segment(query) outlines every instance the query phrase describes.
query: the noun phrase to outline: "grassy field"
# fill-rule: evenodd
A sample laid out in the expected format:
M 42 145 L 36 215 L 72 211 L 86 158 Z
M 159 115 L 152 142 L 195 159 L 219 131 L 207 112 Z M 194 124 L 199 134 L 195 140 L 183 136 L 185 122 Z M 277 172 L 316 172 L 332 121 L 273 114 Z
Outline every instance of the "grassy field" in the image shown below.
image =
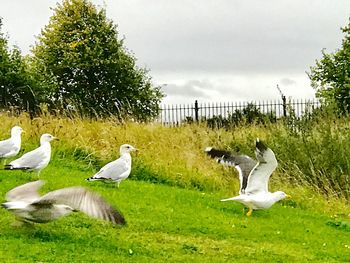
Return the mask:
M 37 224 L 33 226 L 11 226 L 15 219 L 13 215 L 4 210 L 0 210 L 0 218 L 1 261 L 46 262 L 177 262 L 338 262 L 348 262 L 350 253 L 350 224 L 344 220 L 299 207 L 294 201 L 280 202 L 268 211 L 257 211 L 249 218 L 245 216 L 241 205 L 234 203 L 219 203 L 219 199 L 226 196 L 222 193 L 183 189 L 176 187 L 139 181 L 129 180 L 122 183 L 119 189 L 110 184 L 84 182 L 84 178 L 93 173 L 91 169 L 83 171 L 78 167 L 82 164 L 72 162 L 69 166 L 61 165 L 51 165 L 40 176 L 48 182 L 43 188 L 43 192 L 72 185 L 81 185 L 99 193 L 122 211 L 128 222 L 127 227 L 117 227 L 105 222 L 93 220 L 82 214 L 75 214 L 48 224 Z M 35 174 L 2 171 L 0 175 L 1 183 L 1 197 L 9 189 L 19 184 L 37 179 Z
M 0 260 L 6 262 L 224 262 L 350 262 L 350 211 L 347 199 L 322 177 L 327 171 L 316 168 L 325 152 L 318 152 L 317 143 L 326 144 L 326 136 L 329 142 L 338 141 L 340 147 L 342 141 L 346 141 L 349 135 L 341 134 L 348 124 L 334 124 L 338 128 L 329 135 L 326 130 L 312 131 L 314 144 L 308 149 L 314 155 L 313 168 L 301 166 L 296 162 L 299 158 L 291 149 L 298 148 L 301 155 L 308 156 L 304 144 L 281 126 L 267 127 L 256 126 L 243 128 L 238 131 L 211 130 L 196 125 L 172 129 L 151 125 L 128 124 L 118 125 L 112 122 L 55 119 L 51 115 L 30 121 L 27 117 L 10 118 L 2 116 L 1 138 L 7 138 L 10 127 L 15 124 L 21 125 L 26 131 L 23 137 L 23 152 L 37 147 L 39 134 L 48 131 L 62 140 L 52 143 L 53 151 L 52 162 L 39 176 L 48 182 L 42 189 L 42 193 L 64 187 L 80 185 L 99 193 L 107 200 L 122 211 L 128 223 L 126 227 L 118 227 L 102 221 L 92 219 L 79 212 L 51 223 L 20 227 L 12 225 L 15 220 L 14 216 L 4 209 L 0 209 Z M 282 190 L 292 195 L 292 200 L 282 201 L 265 211 L 255 211 L 252 217 L 246 216 L 241 205 L 233 202 L 218 202 L 222 198 L 234 195 L 238 192 L 238 181 L 233 170 L 218 165 L 205 156 L 203 150 L 207 145 L 220 146 L 253 155 L 253 141 L 256 136 L 266 140 L 275 151 L 281 165 L 271 179 L 271 190 Z M 134 164 L 131 176 L 117 188 L 112 184 L 83 181 L 105 163 L 116 158 L 120 143 L 129 142 L 141 150 L 134 157 Z M 36 174 L 17 171 L 2 171 L 0 173 L 0 196 L 4 197 L 6 192 L 17 185 L 38 179 Z M 320 180 L 303 180 L 302 176 L 311 168 Z M 305 140 L 311 140 L 311 135 L 303 135 Z M 321 182 L 325 183 L 323 188 L 317 188 Z M 347 150 L 349 143 L 341 147 Z

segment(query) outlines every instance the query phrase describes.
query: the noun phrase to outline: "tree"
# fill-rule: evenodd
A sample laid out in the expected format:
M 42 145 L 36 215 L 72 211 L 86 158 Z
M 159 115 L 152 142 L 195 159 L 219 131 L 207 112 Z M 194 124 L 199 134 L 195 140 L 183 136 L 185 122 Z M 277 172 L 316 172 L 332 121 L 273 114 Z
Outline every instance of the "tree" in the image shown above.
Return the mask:
M 123 41 L 117 39 L 118 35 L 116 27 L 112 22 L 106 18 L 105 9 L 98 10 L 89 0 L 65 0 L 54 8 L 54 14 L 50 19 L 49 24 L 44 28 L 39 36 L 38 41 L 32 50 L 33 54 L 32 67 L 36 69 L 36 76 L 41 82 L 51 108 L 64 109 L 68 107 L 73 107 L 83 114 L 103 116 L 114 114 L 125 114 L 130 115 L 141 121 L 158 115 L 160 101 L 163 95 L 159 87 L 153 87 L 147 70 L 136 67 L 136 59 L 123 45 Z
M 37 101 L 32 89 L 33 81 L 27 69 L 25 61 L 22 57 L 20 50 L 15 47 L 9 51 L 7 38 L 1 33 L 2 21 L 0 17 L 0 107 L 7 110 L 9 109 L 21 111 L 28 111 L 32 116 L 37 109 Z
M 350 19 L 349 23 L 346 27 L 342 28 L 343 33 L 345 33 L 345 37 L 342 41 L 342 46 L 336 52 L 328 54 L 323 49 L 322 53 L 323 57 L 321 60 L 317 61 L 315 66 L 310 68 L 312 70 L 308 74 L 312 85 L 317 91 L 316 95 L 329 103 L 335 103 L 336 107 L 342 112 L 350 112 Z

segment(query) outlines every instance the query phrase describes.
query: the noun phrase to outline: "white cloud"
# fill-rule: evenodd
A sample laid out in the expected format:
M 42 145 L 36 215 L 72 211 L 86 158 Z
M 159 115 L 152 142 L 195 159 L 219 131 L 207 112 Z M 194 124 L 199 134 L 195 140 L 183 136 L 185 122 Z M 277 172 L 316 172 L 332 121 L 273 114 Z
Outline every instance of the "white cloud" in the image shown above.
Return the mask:
M 276 100 L 280 99 L 280 93 L 277 88 L 277 84 L 285 96 L 299 99 L 304 98 L 314 98 L 314 90 L 310 87 L 308 78 L 306 74 L 296 74 L 285 77 L 278 74 L 241 74 L 243 73 L 235 74 L 206 74 L 197 72 L 193 74 L 186 73 L 172 74 L 168 75 L 166 74 L 156 75 L 154 79 L 157 84 L 166 84 L 172 78 L 171 84 L 167 84 L 172 88 L 179 88 L 175 91 L 166 90 L 168 96 L 162 101 L 166 104 L 173 103 L 191 103 L 195 100 L 203 102 L 234 102 L 267 100 Z M 181 79 L 190 79 L 190 81 L 184 82 Z
M 322 56 L 321 51 L 324 47 L 330 53 L 340 46 L 343 35 L 340 28 L 348 24 L 349 20 L 350 1 L 346 0 L 308 0 L 269 0 L 265 1 L 257 0 L 224 0 L 220 1 L 210 0 L 205 1 L 193 0 L 155 0 L 151 1 L 137 0 L 94 0 L 91 2 L 106 8 L 107 14 L 118 26 L 120 37 L 125 36 L 125 45 L 137 56 L 139 65 L 148 67 L 156 84 L 167 84 L 164 89 L 169 94 L 164 102 L 173 102 L 192 101 L 197 98 L 203 100 L 219 101 L 279 98 L 279 93 L 276 87 L 277 83 L 285 95 L 295 97 L 312 97 L 314 92 L 305 73 Z M 3 31 L 8 31 L 11 42 L 17 44 L 26 54 L 35 41 L 34 35 L 38 35 L 43 27 L 47 24 L 52 13 L 51 7 L 55 7 L 56 0 L 13 0 L 0 2 L 3 19 Z

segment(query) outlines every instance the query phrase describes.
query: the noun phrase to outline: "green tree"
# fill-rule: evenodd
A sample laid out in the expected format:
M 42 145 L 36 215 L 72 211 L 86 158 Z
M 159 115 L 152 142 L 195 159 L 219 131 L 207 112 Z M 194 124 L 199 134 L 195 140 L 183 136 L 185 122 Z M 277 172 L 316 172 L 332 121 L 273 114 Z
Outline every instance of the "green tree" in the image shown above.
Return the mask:
M 321 98 L 322 98 L 328 103 L 335 103 L 336 107 L 342 112 L 350 112 L 350 19 L 349 24 L 345 27 L 341 29 L 345 35 L 341 47 L 333 53 L 327 54 L 324 49 L 322 52 L 323 58 L 316 61 L 316 65 L 310 68 L 310 72 L 308 74 L 312 85 L 317 91 L 316 95 Z
M 54 14 L 50 19 L 49 24 L 44 28 L 39 36 L 38 41 L 32 50 L 33 54 L 32 66 L 36 71 L 36 75 L 42 84 L 42 88 L 45 92 L 51 107 L 62 109 L 73 106 L 84 114 L 104 116 L 112 114 L 126 114 L 142 120 L 157 116 L 159 109 L 159 103 L 163 96 L 160 87 L 154 87 L 146 70 L 136 66 L 136 59 L 123 45 L 123 41 L 118 39 L 117 27 L 106 16 L 104 8 L 99 10 L 88 0 L 65 0 L 54 8 Z
M 34 82 L 29 73 L 24 59 L 22 57 L 20 50 L 15 47 L 10 51 L 8 47 L 8 40 L 1 31 L 2 24 L 2 20 L 0 17 L 0 107 L 7 110 L 26 111 L 33 115 L 37 109 L 37 101 L 32 89 Z

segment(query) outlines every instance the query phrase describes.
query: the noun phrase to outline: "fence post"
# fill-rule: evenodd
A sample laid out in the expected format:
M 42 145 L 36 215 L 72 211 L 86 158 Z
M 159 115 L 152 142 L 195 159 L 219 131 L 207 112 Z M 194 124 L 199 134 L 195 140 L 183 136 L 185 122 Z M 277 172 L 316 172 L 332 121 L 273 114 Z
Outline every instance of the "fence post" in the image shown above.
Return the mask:
M 195 120 L 198 124 L 199 118 L 199 114 L 198 116 L 199 111 L 198 102 L 199 101 L 195 100 L 195 108 L 194 106 L 195 114 Z
M 286 98 L 283 94 L 282 96 L 283 110 L 283 116 L 286 117 L 287 117 L 287 109 Z

